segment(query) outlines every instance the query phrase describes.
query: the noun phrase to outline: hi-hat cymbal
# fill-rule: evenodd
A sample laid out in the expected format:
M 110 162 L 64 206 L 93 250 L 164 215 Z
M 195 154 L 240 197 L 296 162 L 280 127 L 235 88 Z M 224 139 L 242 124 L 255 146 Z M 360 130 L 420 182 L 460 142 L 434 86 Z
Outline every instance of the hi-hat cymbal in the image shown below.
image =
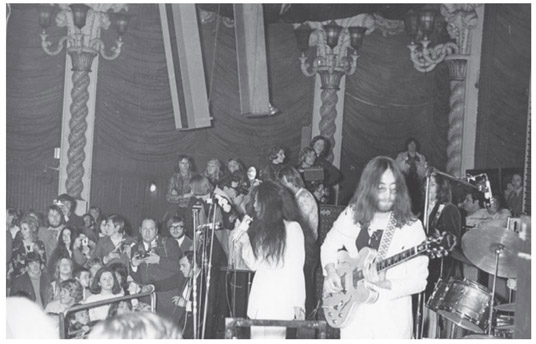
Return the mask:
M 516 311 L 515 310 L 515 303 L 507 303 L 505 304 L 501 304 L 496 306 L 495 309 L 499 311 L 512 312 Z
M 517 274 L 517 264 L 518 260 L 517 256 L 521 244 L 521 240 L 515 232 L 499 227 L 488 226 L 483 228 L 473 229 L 465 233 L 462 239 L 462 250 L 466 257 L 478 268 L 490 274 L 495 275 L 496 253 L 499 249 L 500 252 L 497 277 L 515 278 Z

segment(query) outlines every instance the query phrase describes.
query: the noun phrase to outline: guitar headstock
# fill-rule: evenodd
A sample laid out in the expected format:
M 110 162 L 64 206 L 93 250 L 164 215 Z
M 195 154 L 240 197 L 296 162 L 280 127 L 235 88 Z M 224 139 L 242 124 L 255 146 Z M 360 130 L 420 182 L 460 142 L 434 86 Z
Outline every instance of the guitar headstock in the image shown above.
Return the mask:
M 452 233 L 444 232 L 439 235 L 435 235 L 428 237 L 425 243 L 426 247 L 426 252 L 431 259 L 438 258 L 448 255 L 448 252 L 452 251 L 456 245 L 457 241 L 455 236 Z

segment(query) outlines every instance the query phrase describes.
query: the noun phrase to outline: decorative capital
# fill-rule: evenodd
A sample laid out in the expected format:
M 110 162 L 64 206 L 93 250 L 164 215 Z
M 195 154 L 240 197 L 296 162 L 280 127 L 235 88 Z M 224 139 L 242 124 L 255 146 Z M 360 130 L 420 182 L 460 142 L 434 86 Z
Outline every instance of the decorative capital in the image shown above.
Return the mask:
M 405 28 L 403 20 L 394 20 L 386 19 L 381 16 L 377 14 L 373 14 L 374 22 L 373 30 L 377 29 L 381 32 L 384 37 L 386 36 L 399 34 L 404 32 Z
M 483 4 L 465 4 L 457 3 L 455 4 L 441 4 L 441 13 L 448 23 L 447 28 L 450 37 L 455 40 L 459 48 L 459 53 L 465 55 L 470 55 L 471 46 L 470 45 L 470 30 L 476 28 L 478 21 L 478 17 L 475 9 Z
M 467 60 L 464 56 L 458 55 L 450 55 L 444 58 L 449 70 L 450 79 L 457 81 L 462 81 L 466 79 Z

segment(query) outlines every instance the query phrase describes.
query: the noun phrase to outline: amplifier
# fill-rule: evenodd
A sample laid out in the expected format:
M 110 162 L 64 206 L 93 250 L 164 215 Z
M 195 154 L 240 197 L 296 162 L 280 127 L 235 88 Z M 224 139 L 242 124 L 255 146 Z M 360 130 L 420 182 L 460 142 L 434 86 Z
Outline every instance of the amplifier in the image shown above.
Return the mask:
M 304 181 L 308 182 L 317 181 L 323 181 L 324 179 L 324 169 L 321 167 L 313 167 L 309 168 L 305 168 L 303 169 L 304 173 L 303 172 Z

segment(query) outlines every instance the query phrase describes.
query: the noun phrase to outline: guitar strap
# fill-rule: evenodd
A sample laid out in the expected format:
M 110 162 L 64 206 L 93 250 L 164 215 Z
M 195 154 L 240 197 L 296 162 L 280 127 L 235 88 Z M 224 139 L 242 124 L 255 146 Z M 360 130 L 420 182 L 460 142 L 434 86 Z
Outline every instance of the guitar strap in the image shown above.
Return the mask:
M 396 221 L 394 217 L 394 212 L 391 211 L 387 227 L 385 231 L 382 236 L 378 251 L 378 255 L 376 259 L 378 261 L 382 261 L 385 257 L 387 253 L 393 237 L 395 229 L 396 229 Z

